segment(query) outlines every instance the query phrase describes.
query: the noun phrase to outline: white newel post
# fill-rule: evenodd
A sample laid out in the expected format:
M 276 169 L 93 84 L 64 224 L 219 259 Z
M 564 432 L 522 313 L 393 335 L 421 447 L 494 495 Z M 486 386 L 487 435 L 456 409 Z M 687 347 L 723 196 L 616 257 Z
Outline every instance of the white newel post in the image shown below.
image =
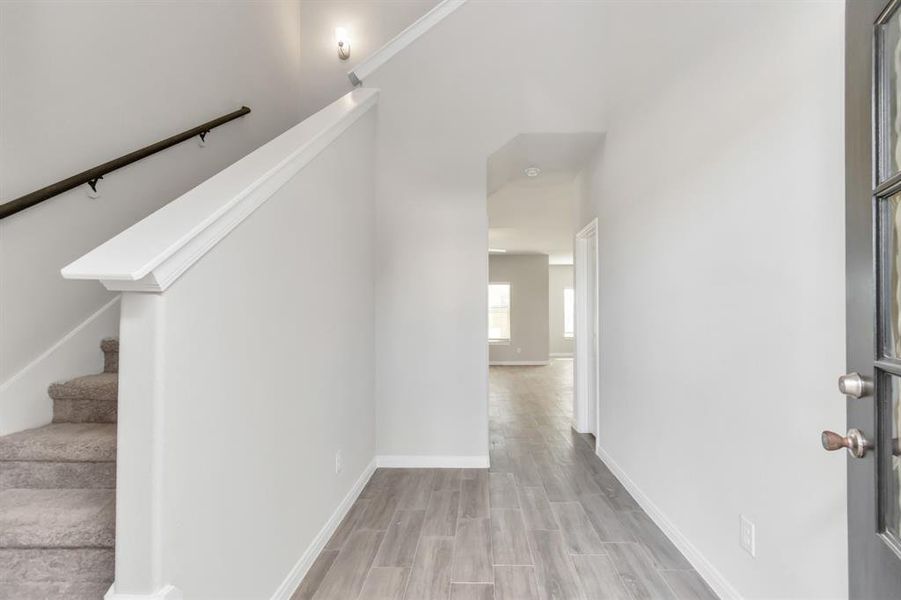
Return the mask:
M 163 413 L 165 402 L 162 373 L 165 298 L 163 293 L 122 292 L 120 341 L 124 349 L 120 361 L 119 390 L 116 523 L 116 583 L 106 598 L 112 600 L 138 597 L 172 600 L 180 597 L 176 589 L 164 582 L 162 568 L 162 499 L 163 495 L 162 454 L 165 437 L 163 429 Z

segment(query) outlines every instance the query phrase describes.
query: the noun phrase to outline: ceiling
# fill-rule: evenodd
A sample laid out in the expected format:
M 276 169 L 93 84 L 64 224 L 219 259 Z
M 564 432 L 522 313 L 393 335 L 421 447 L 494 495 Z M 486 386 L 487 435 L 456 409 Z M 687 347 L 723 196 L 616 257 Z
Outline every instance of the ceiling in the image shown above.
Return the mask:
M 574 217 L 578 195 L 578 187 L 573 177 L 563 181 L 542 182 L 540 176 L 534 181 L 518 181 L 507 184 L 488 198 L 489 227 L 489 248 L 503 249 L 510 253 L 537 253 L 548 254 L 552 264 L 571 264 Z
M 581 133 L 530 133 L 517 135 L 488 158 L 487 178 L 489 196 L 499 190 L 508 183 L 526 180 L 544 185 L 570 182 L 582 169 L 599 146 L 603 135 L 599 133 L 583 132 Z M 538 166 L 543 172 L 536 178 L 528 178 L 523 171 L 530 166 Z
M 548 255 L 550 264 L 572 264 L 573 258 L 572 242 L 575 231 L 576 212 L 580 191 L 577 176 L 600 145 L 602 135 L 594 133 L 534 133 L 518 135 L 488 158 L 488 186 L 489 248 L 503 249 L 510 253 L 539 253 Z M 542 172 L 536 177 L 525 176 L 524 169 L 533 166 L 539 167 Z

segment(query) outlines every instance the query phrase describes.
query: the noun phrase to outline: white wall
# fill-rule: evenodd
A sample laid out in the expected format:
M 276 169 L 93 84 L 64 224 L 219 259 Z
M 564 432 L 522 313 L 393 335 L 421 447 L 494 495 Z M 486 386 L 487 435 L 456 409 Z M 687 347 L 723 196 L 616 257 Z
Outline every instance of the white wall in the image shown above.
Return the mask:
M 0 389 L 0 431 L 39 425 L 51 417 L 45 387 L 54 379 L 76 375 L 89 362 L 100 366 L 99 337 L 75 336 L 35 368 L 35 377 L 21 371 L 114 297 L 93 282 L 63 282 L 59 268 L 192 187 L 301 119 L 299 2 L 271 2 L 12 2 L 0 2 L 0 200 L 9 200 L 245 105 L 254 111 L 248 116 L 211 132 L 205 149 L 190 141 L 114 173 L 100 183 L 101 198 L 89 199 L 83 186 L 0 222 L 0 383 L 18 375 L 17 383 Z
M 647 67 L 642 77 L 666 67 L 673 54 L 685 53 L 684 41 L 673 33 L 685 30 L 698 36 L 691 43 L 713 43 L 706 31 L 718 31 L 716 43 L 668 77 L 637 102 L 630 81 L 636 74 L 611 68 L 611 111 L 605 147 L 588 182 L 589 199 L 582 211 L 581 224 L 599 216 L 601 371 L 600 447 L 736 592 L 745 598 L 838 598 L 847 596 L 845 458 L 820 449 L 819 431 L 844 426 L 845 402 L 834 386 L 844 367 L 843 4 L 839 3 L 665 3 L 611 6 L 611 22 L 643 22 L 622 35 L 609 31 L 616 55 Z M 751 558 L 738 546 L 739 513 L 756 523 L 757 559 Z
M 564 289 L 574 287 L 573 267 L 569 265 L 549 265 L 549 352 L 551 356 L 558 355 L 572 355 L 574 351 L 574 339 L 564 337 Z
M 489 344 L 489 363 L 521 362 L 542 363 L 548 361 L 549 335 L 549 286 L 548 256 L 542 254 L 524 255 L 489 255 L 489 283 L 508 283 L 511 287 L 511 305 L 510 312 L 511 338 L 508 344 Z
M 346 73 L 432 8 L 439 0 L 300 0 L 300 78 L 302 85 L 299 100 L 302 115 L 306 117 L 350 91 L 353 87 Z M 346 27 L 351 38 L 351 57 L 346 60 L 340 60 L 337 55 L 335 32 L 336 27 Z

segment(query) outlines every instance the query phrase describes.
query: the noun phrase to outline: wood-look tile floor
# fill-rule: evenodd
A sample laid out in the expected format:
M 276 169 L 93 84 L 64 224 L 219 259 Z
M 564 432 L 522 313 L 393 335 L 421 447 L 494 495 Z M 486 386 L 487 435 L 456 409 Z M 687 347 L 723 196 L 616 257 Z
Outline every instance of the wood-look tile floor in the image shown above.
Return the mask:
M 711 600 L 717 597 L 593 452 L 591 439 L 571 431 L 572 391 L 572 360 L 557 360 L 545 367 L 491 367 L 490 372 L 490 469 L 378 469 L 294 595 L 292 600 L 658 600 Z

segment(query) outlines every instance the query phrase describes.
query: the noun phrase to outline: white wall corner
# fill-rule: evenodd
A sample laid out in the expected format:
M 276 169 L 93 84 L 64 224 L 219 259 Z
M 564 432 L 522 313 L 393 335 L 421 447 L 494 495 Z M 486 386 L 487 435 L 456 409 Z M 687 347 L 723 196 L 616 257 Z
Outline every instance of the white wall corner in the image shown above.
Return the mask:
M 489 468 L 489 455 L 448 456 L 438 455 L 415 455 L 411 456 L 399 455 L 381 455 L 376 458 L 378 467 L 383 468 L 476 468 L 480 469 Z
M 373 459 L 366 467 L 351 489 L 314 539 L 295 564 L 271 598 L 275 600 L 289 600 L 301 583 L 304 577 L 332 536 L 359 496 L 376 469 L 377 460 Z
M 174 586 L 170 585 L 166 585 L 154 592 L 146 594 L 117 594 L 115 591 L 115 583 L 104 596 L 104 600 L 182 600 L 183 596 L 182 592 Z
M 676 526 L 661 510 L 633 481 L 603 448 L 598 446 L 597 455 L 622 484 L 651 519 L 663 532 L 684 556 L 721 600 L 741 600 L 742 597 L 726 578 Z
M 118 334 L 120 296 L 117 295 L 48 348 L 28 364 L 0 385 L 0 435 L 7 434 L 48 424 L 52 418 L 52 403 L 47 394 L 49 384 L 83 375 L 102 371 L 103 355 L 99 345 L 103 338 L 114 336 Z

